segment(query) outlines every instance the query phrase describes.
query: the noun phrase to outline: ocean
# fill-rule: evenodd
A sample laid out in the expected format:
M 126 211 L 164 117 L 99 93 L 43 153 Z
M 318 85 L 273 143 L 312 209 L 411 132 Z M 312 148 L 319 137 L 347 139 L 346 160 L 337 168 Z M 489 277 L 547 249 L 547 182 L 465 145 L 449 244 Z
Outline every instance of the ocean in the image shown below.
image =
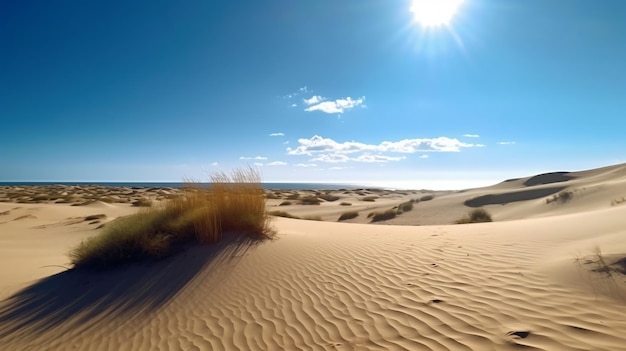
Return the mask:
M 166 188 L 182 188 L 185 184 L 181 182 L 0 182 L 0 186 L 32 186 L 55 185 L 67 185 L 72 186 L 77 185 L 81 186 L 90 185 L 109 186 L 118 187 L 145 187 L 149 188 L 153 187 Z M 356 189 L 365 188 L 366 186 L 350 184 L 315 183 L 280 183 L 268 182 L 262 184 L 264 189 L 289 190 L 327 190 L 350 189 Z M 211 183 L 199 183 L 203 186 L 208 187 Z M 368 185 L 367 188 L 374 188 Z

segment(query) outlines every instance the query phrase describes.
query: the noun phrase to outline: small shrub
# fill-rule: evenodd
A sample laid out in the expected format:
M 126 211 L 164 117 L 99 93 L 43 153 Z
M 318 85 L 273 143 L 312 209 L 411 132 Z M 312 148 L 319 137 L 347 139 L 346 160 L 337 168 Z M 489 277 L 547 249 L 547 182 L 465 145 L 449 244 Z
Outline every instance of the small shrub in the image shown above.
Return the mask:
M 378 212 L 373 214 L 371 222 L 376 222 L 383 221 L 395 218 L 397 214 L 396 210 L 391 209 L 393 210 L 388 210 L 384 212 Z
M 132 206 L 139 207 L 151 207 L 153 204 L 152 200 L 144 198 L 141 198 L 132 203 Z
M 356 211 L 348 211 L 350 212 L 346 212 L 342 213 L 338 219 L 338 221 L 342 221 L 352 219 L 358 217 L 359 213 Z
M 320 204 L 322 200 L 320 200 L 317 196 L 311 195 L 309 196 L 303 197 L 298 200 L 300 200 L 300 204 L 305 205 L 318 205 Z
M 375 196 L 368 196 L 361 198 L 361 201 L 370 202 L 375 202 L 375 200 L 379 197 Z
M 429 201 L 433 199 L 435 197 L 432 195 L 426 195 L 422 196 L 419 200 L 420 201 Z
M 339 198 L 339 197 L 334 195 L 328 194 L 321 194 L 317 196 L 317 197 L 324 200 L 328 202 L 333 202 L 338 200 Z
M 341 202 L 340 205 L 343 206 L 351 206 L 352 204 L 348 202 Z
M 284 201 L 280 203 L 279 206 L 285 206 L 292 205 L 292 202 L 290 201 Z
M 564 203 L 568 202 L 573 198 L 574 194 L 572 191 L 562 191 L 555 195 L 550 198 L 546 199 L 546 203 L 549 204 L 552 202 L 557 202 Z
M 320 216 L 308 216 L 301 218 L 304 220 L 321 221 L 322 221 L 322 217 Z
M 485 209 L 481 208 L 477 208 L 469 211 L 467 216 L 463 218 L 456 221 L 455 223 L 460 224 L 476 223 L 487 222 L 492 222 L 491 215 Z
M 295 200 L 299 199 L 300 195 L 299 193 L 294 193 L 289 195 L 285 198 L 288 200 Z
M 412 210 L 413 208 L 413 202 L 409 202 L 411 201 L 407 202 L 406 202 L 399 205 L 399 210 L 403 212 L 408 212 Z

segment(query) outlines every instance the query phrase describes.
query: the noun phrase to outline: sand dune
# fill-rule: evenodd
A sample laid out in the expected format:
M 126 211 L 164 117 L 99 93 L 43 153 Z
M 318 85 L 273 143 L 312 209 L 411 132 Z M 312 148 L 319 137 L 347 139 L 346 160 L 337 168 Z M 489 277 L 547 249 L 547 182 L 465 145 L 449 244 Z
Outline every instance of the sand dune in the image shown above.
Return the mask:
M 133 265 L 106 272 L 84 272 L 57 267 L 48 271 L 40 266 L 67 265 L 66 249 L 96 232 L 97 223 L 83 220 L 90 215 L 105 214 L 104 222 L 137 210 L 126 203 L 95 207 L 60 204 L 28 204 L 0 203 L 0 256 L 4 262 L 0 278 L 0 349 L 161 350 L 507 350 L 626 350 L 626 276 L 606 266 L 626 257 L 626 203 L 616 201 L 626 194 L 626 165 L 583 172 L 547 174 L 505 182 L 486 188 L 455 192 L 430 192 L 346 191 L 334 192 L 339 199 L 315 205 L 278 205 L 286 199 L 268 200 L 268 209 L 284 208 L 301 216 L 319 216 L 328 221 L 275 218 L 276 240 L 260 243 L 228 240 L 215 247 L 196 247 L 159 262 Z M 363 223 L 335 223 L 335 216 L 348 208 L 366 212 L 386 209 L 431 193 L 434 199 L 415 203 L 414 209 L 388 222 L 411 222 L 415 225 L 369 225 L 365 215 L 356 218 Z M 500 201 L 482 205 L 494 214 L 496 223 L 446 225 L 469 209 L 465 202 L 489 196 Z M 422 226 L 426 213 L 433 213 L 440 224 Z M 568 201 L 551 200 L 554 195 L 564 191 L 573 192 Z M 518 194 L 537 189 L 547 192 L 541 197 Z M 374 202 L 361 201 L 362 197 L 377 195 Z M 29 214 L 37 218 L 16 219 Z

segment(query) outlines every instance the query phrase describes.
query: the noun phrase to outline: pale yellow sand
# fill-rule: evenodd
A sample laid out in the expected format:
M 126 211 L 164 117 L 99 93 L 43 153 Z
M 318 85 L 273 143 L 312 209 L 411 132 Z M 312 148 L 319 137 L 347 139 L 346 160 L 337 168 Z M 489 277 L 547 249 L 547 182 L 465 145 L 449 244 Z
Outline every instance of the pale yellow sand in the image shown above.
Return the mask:
M 196 247 L 162 262 L 141 264 L 105 273 L 81 273 L 43 265 L 67 265 L 66 250 L 84 238 L 97 232 L 94 224 L 69 222 L 91 214 L 106 213 L 108 220 L 137 210 L 124 204 L 100 204 L 95 207 L 74 207 L 67 205 L 1 203 L 0 214 L 0 302 L 0 349 L 157 350 L 518 350 L 626 350 L 626 276 L 616 272 L 593 272 L 597 262 L 593 249 L 597 246 L 608 260 L 626 256 L 626 205 L 612 200 L 625 195 L 623 166 L 579 174 L 577 178 L 560 183 L 576 195 L 568 202 L 545 202 L 547 197 L 487 206 L 497 219 L 510 217 L 519 219 L 482 224 L 414 226 L 324 222 L 279 218 L 273 223 L 278 233 L 276 240 L 255 245 L 225 243 L 220 247 Z M 517 181 L 460 193 L 441 194 L 393 220 L 408 220 L 422 208 L 440 212 L 445 223 L 467 211 L 462 202 L 485 195 L 503 194 L 515 200 L 516 192 L 559 184 L 525 185 Z M 318 206 L 289 205 L 303 215 L 331 216 L 330 207 L 343 212 L 338 204 L 324 203 Z M 370 205 L 386 208 L 419 194 L 399 195 L 390 194 Z M 451 205 L 447 212 L 437 201 Z M 37 217 L 14 220 L 27 214 Z M 462 198 L 461 204 L 452 202 L 455 197 Z M 522 214 L 513 215 L 516 206 Z

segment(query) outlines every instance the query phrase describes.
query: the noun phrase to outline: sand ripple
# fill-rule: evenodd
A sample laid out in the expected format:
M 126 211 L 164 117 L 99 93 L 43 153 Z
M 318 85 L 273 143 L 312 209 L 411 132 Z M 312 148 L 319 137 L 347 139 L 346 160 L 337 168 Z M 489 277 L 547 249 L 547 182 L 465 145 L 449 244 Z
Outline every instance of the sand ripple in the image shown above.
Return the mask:
M 165 294 L 168 300 L 150 308 L 121 310 L 116 306 L 130 301 L 103 298 L 109 305 L 85 315 L 90 306 L 65 321 L 45 328 L 26 327 L 3 334 L 0 349 L 60 349 L 103 350 L 107 349 L 196 350 L 518 350 L 618 350 L 626 348 L 626 336 L 615 330 L 626 330 L 626 306 L 555 283 L 535 265 L 555 244 L 548 240 L 509 241 L 506 236 L 481 236 L 479 228 L 471 241 L 449 227 L 383 228 L 376 226 L 309 223 L 305 234 L 299 233 L 302 221 L 280 220 L 280 239 L 246 251 L 230 252 L 228 258 L 209 261 L 177 287 L 175 292 Z M 5 313 L 12 307 L 5 302 L 0 309 L 0 335 L 12 319 Z M 187 263 L 170 263 L 168 270 L 184 270 Z M 346 228 L 358 235 L 341 235 Z M 65 328 L 71 320 L 81 322 Z M 159 280 L 165 290 L 171 287 Z

